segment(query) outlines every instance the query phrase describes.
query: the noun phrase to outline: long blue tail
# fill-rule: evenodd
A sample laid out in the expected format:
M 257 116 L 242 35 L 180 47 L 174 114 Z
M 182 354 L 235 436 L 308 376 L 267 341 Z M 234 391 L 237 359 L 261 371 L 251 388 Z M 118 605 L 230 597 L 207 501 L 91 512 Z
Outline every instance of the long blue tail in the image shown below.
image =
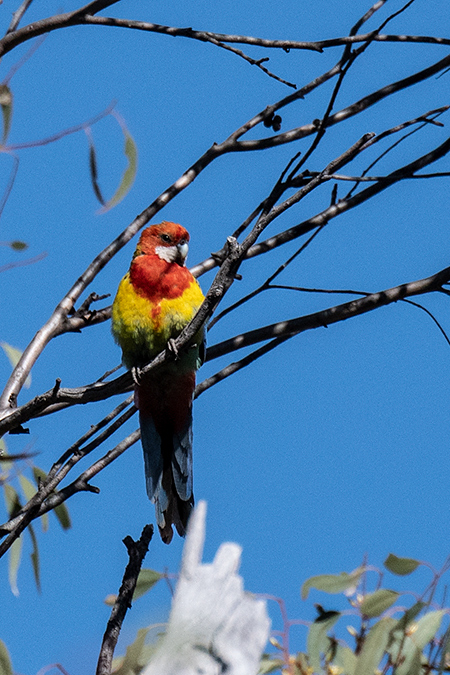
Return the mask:
M 139 416 L 145 468 L 146 487 L 149 498 L 155 505 L 157 523 L 162 539 L 166 544 L 171 542 L 173 535 L 172 524 L 176 527 L 179 536 L 185 536 L 188 519 L 194 504 L 193 491 L 192 448 L 192 410 L 189 415 L 185 425 L 179 432 L 173 432 L 167 424 L 156 426 L 154 419 L 145 412 L 141 411 Z

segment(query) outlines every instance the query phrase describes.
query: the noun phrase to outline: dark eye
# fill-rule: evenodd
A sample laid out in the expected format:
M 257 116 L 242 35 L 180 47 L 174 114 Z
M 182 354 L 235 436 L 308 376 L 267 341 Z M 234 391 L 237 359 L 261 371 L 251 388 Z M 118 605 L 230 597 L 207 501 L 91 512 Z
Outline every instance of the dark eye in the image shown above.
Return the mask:
M 160 236 L 161 240 L 165 242 L 170 244 L 172 240 L 171 239 L 170 235 L 166 234 L 161 234 Z

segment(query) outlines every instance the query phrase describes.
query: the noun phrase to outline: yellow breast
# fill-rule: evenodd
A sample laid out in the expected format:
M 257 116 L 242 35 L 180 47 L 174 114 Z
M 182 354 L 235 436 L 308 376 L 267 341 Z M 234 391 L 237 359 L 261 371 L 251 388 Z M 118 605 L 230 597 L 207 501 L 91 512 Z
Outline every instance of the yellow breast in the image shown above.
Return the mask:
M 114 338 L 122 348 L 124 365 L 129 368 L 144 365 L 165 348 L 169 339 L 177 337 L 182 330 L 193 317 L 200 306 L 204 297 L 199 285 L 194 278 L 192 282 L 178 298 L 162 299 L 155 303 L 138 294 L 132 286 L 128 272 L 120 283 L 112 308 L 112 330 Z

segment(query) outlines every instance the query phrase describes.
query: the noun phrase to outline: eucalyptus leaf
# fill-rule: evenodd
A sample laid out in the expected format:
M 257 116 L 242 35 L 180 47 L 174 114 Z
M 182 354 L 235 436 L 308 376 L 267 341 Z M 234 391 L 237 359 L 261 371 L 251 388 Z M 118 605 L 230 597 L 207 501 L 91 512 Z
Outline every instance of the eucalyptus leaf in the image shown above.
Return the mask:
M 310 625 L 307 638 L 307 649 L 309 664 L 315 673 L 322 673 L 321 655 L 326 653 L 330 645 L 330 640 L 327 634 L 337 621 L 340 615 L 338 614 L 324 621 L 315 622 Z
M 355 670 L 357 661 L 357 657 L 352 649 L 346 646 L 338 645 L 337 649 L 336 654 L 332 662 L 336 666 L 346 675 L 354 675 Z
M 60 503 L 62 504 L 57 505 L 53 510 L 56 517 L 59 523 L 63 530 L 69 530 L 72 526 L 70 515 L 67 507 L 65 503 Z
M 142 568 L 140 572 L 137 581 L 135 590 L 133 596 L 133 601 L 141 597 L 151 589 L 164 575 L 161 573 L 151 569 Z
M 36 486 L 27 478 L 21 473 L 18 478 L 22 490 L 27 501 L 29 501 L 37 493 Z
M 38 591 L 41 592 L 40 568 L 39 551 L 38 547 L 37 538 L 35 534 L 33 526 L 30 524 L 28 527 L 29 532 L 31 537 L 33 549 L 31 554 L 30 554 L 33 570 L 36 586 Z
M 399 620 L 395 631 L 404 631 L 407 627 L 416 617 L 422 610 L 423 608 L 427 606 L 425 602 L 419 601 L 409 608 Z
M 117 205 L 127 195 L 133 184 L 136 176 L 137 168 L 137 148 L 134 140 L 128 131 L 123 120 L 120 120 L 120 125 L 122 129 L 125 141 L 124 146 L 124 153 L 128 161 L 128 165 L 123 175 L 120 183 L 116 191 L 112 197 L 101 209 L 101 213 L 103 213 Z
M 98 200 L 103 207 L 105 204 L 105 200 L 103 196 L 99 185 L 98 178 L 98 167 L 97 160 L 96 151 L 91 132 L 86 129 L 89 145 L 89 164 L 92 186 L 95 194 Z
M 411 649 L 408 650 L 406 655 L 402 649 L 402 658 L 398 666 L 396 667 L 395 672 L 396 675 L 423 675 L 422 666 L 421 651 L 412 645 Z
M 35 465 L 32 470 L 34 479 L 36 483 L 36 485 L 39 485 L 39 482 L 44 480 L 47 478 L 47 474 L 44 470 L 39 467 Z
M 150 629 L 149 628 L 146 628 L 138 630 L 136 638 L 132 644 L 128 646 L 122 662 L 117 670 L 115 670 L 114 675 L 129 675 L 132 673 L 138 673 L 146 663 L 143 657 L 148 654 L 147 653 L 145 642 L 146 637 Z
M 13 675 L 13 670 L 8 650 L 7 650 L 6 646 L 2 640 L 0 640 L 0 675 Z
M 16 490 L 13 486 L 8 483 L 3 484 L 5 502 L 9 517 L 13 517 L 19 512 L 22 507 L 21 501 L 19 496 Z
M 366 595 L 360 606 L 360 610 L 363 615 L 369 618 L 374 618 L 379 616 L 394 604 L 399 597 L 399 593 L 388 589 L 379 589 L 373 593 Z
M 27 249 L 29 245 L 25 242 L 20 240 L 14 240 L 10 242 L 10 246 L 13 250 L 20 251 L 25 250 Z
M 389 643 L 391 631 L 395 628 L 397 621 L 391 617 L 383 618 L 374 625 L 366 636 L 360 653 L 357 658 L 354 675 L 373 675 L 374 671 L 379 668 L 379 664 L 383 658 Z
M 260 663 L 259 674 L 262 675 L 276 671 L 280 671 L 284 665 L 284 661 L 271 655 L 265 654 L 262 658 Z
M 13 98 L 12 93 L 10 89 L 7 85 L 2 83 L 0 86 L 0 105 L 2 109 L 3 125 L 2 144 L 5 144 L 9 135 L 11 124 L 13 102 Z
M 13 466 L 13 461 L 7 459 L 8 455 L 7 450 L 7 446 L 4 438 L 0 438 L 0 456 L 1 460 L 0 465 L 0 474 L 2 477 L 2 481 L 4 481 L 8 475 L 9 472 Z
M 401 576 L 405 576 L 410 574 L 415 571 L 416 568 L 421 565 L 421 562 L 411 558 L 405 558 L 399 557 L 391 553 L 388 556 L 384 562 L 384 566 L 390 571 L 395 574 Z
M 358 568 L 349 574 L 344 572 L 337 575 L 328 574 L 313 576 L 306 580 L 303 584 L 301 590 L 301 595 L 302 599 L 307 599 L 310 589 L 313 588 L 332 594 L 340 593 L 358 585 L 359 582 L 364 570 L 362 568 Z
M 428 613 L 419 619 L 416 625 L 417 626 L 413 633 L 411 633 L 411 638 L 418 649 L 423 650 L 426 645 L 435 637 L 440 627 L 443 617 L 446 613 L 446 610 L 436 610 Z
M 22 540 L 20 536 L 13 543 L 10 548 L 9 557 L 8 575 L 10 587 L 13 594 L 17 597 L 19 596 L 19 592 L 17 582 L 18 570 L 20 565 L 22 546 Z

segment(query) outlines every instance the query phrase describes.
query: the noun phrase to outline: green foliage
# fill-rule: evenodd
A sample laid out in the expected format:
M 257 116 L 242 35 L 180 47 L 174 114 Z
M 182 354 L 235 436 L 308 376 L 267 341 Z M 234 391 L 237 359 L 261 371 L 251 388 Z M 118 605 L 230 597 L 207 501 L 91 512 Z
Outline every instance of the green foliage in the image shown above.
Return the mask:
M 275 658 L 269 654 L 264 654 L 261 660 L 259 673 L 263 675 L 274 672 L 279 671 L 284 665 L 284 661 L 279 658 Z
M 400 558 L 391 554 L 384 563 L 386 569 L 396 575 L 410 574 L 421 565 L 429 570 L 432 575 L 431 584 L 428 579 L 422 598 L 407 606 L 412 591 L 400 591 L 381 587 L 385 572 L 365 564 L 349 573 L 317 575 L 305 581 L 302 587 L 302 597 L 306 598 L 312 590 L 334 596 L 340 593 L 343 599 L 334 599 L 333 603 L 344 602 L 344 610 L 326 609 L 315 602 L 318 617 L 308 625 L 305 651 L 294 654 L 289 653 L 290 628 L 294 624 L 309 624 L 305 621 L 290 621 L 287 617 L 283 601 L 278 599 L 282 612 L 284 624 L 280 640 L 271 637 L 270 643 L 277 651 L 261 656 L 260 674 L 281 672 L 285 675 L 382 675 L 436 675 L 449 670 L 450 658 L 450 630 L 443 630 L 444 618 L 450 611 L 442 608 L 436 608 L 432 601 L 443 572 L 435 572 L 430 566 L 408 558 Z M 125 655 L 115 662 L 115 675 L 137 675 L 150 658 L 154 648 L 145 644 L 149 629 L 138 631 L 136 639 L 128 648 Z M 148 590 L 164 575 L 151 570 L 142 570 L 135 598 Z
M 347 608 L 341 611 L 325 609 L 316 603 L 318 615 L 308 626 L 305 651 L 293 654 L 288 651 L 290 629 L 293 624 L 309 624 L 306 621 L 292 621 L 287 618 L 283 601 L 278 600 L 285 621 L 280 640 L 271 637 L 270 643 L 278 651 L 262 655 L 259 673 L 278 673 L 290 675 L 440 675 L 450 669 L 450 623 L 445 620 L 450 610 L 436 607 L 433 601 L 443 572 L 435 572 L 429 565 L 406 558 L 398 558 L 391 554 L 385 562 L 385 568 L 395 574 L 406 574 L 405 569 L 422 565 L 430 570 L 432 580 L 426 582 L 426 588 L 421 599 L 405 608 L 405 602 L 418 591 L 398 591 L 381 587 L 384 573 L 376 568 L 363 565 L 352 572 L 335 575 L 319 575 L 306 580 L 302 587 L 302 593 L 307 594 L 312 590 L 336 596 L 340 584 L 342 599 Z M 164 625 L 156 625 L 139 629 L 134 640 L 127 648 L 125 655 L 114 658 L 112 675 L 139 675 L 151 660 L 156 648 L 156 644 L 149 644 L 150 633 L 159 628 L 163 633 Z M 165 574 L 149 569 L 142 569 L 138 580 L 134 600 L 151 590 Z M 0 640 L 0 675 L 13 675 L 9 654 L 4 644 Z M 9 509 L 13 512 L 20 506 L 20 496 L 12 486 L 6 485 L 5 493 Z M 30 492 L 30 484 L 22 480 L 26 491 Z M 35 476 L 46 476 L 36 467 Z M 375 585 L 375 590 L 369 590 L 370 584 Z
M 133 138 L 129 133 L 123 122 L 122 125 L 122 129 L 125 138 L 124 149 L 124 154 L 128 161 L 128 165 L 123 174 L 122 179 L 115 193 L 108 203 L 103 207 L 102 211 L 107 210 L 117 205 L 127 195 L 133 184 L 135 179 L 137 168 L 137 148 Z
M 116 113 L 112 113 L 117 120 L 124 136 L 124 154 L 128 162 L 127 166 L 123 174 L 119 185 L 116 191 L 110 200 L 106 201 L 100 188 L 98 177 L 98 171 L 97 154 L 90 128 L 84 128 L 88 138 L 89 148 L 89 166 L 92 186 L 95 194 L 102 207 L 101 214 L 114 207 L 123 200 L 130 190 L 135 180 L 137 169 L 137 147 L 133 138 L 129 132 L 123 119 Z
M 384 562 L 385 569 L 394 575 L 403 576 L 411 574 L 420 567 L 428 570 L 433 579 L 426 581 L 426 588 L 422 595 L 417 591 L 400 591 L 382 587 L 385 571 L 364 565 L 349 573 L 327 574 L 311 577 L 302 584 L 301 595 L 304 600 L 312 590 L 328 594 L 342 594 L 342 600 L 334 599 L 333 604 L 344 603 L 344 610 L 326 609 L 315 603 L 319 616 L 309 625 L 305 652 L 294 655 L 286 653 L 291 624 L 308 622 L 284 620 L 281 643 L 275 640 L 270 641 L 279 653 L 263 655 L 260 673 L 279 672 L 291 675 L 425 675 L 448 672 L 450 667 L 450 627 L 447 618 L 450 610 L 437 606 L 434 601 L 439 582 L 448 565 L 444 565 L 442 572 L 436 572 L 426 563 L 390 554 Z M 421 597 L 411 604 L 411 596 Z M 327 606 L 326 599 L 321 601 Z
M 158 581 L 164 577 L 164 574 L 151 569 L 142 568 L 140 572 L 137 581 L 135 590 L 133 596 L 133 601 L 141 597 L 146 593 L 151 590 Z
M 165 577 L 165 574 L 156 571 L 151 569 L 143 568 L 140 571 L 133 596 L 133 601 L 137 600 L 152 589 L 159 580 Z M 109 594 L 104 601 L 108 606 L 113 606 L 116 601 L 117 597 L 115 594 Z
M 27 249 L 28 248 L 28 244 L 26 242 L 18 240 L 12 240 L 14 241 L 0 242 L 0 245 L 7 246 L 16 251 L 22 251 Z
M 394 618 L 384 617 L 371 628 L 364 639 L 362 648 L 357 658 L 355 666 L 354 675 L 367 675 L 374 672 L 379 666 L 384 657 L 387 648 L 391 640 L 391 634 L 395 627 L 397 622 Z
M 13 675 L 13 671 L 11 662 L 8 651 L 4 643 L 0 639 L 0 675 Z
M 384 561 L 384 565 L 388 570 L 397 575 L 408 575 L 415 571 L 419 565 L 421 565 L 420 561 L 414 560 L 416 559 L 398 557 L 393 554 L 389 554 L 388 558 Z
M 6 84 L 2 83 L 0 86 L 0 105 L 2 109 L 3 123 L 2 146 L 6 143 L 9 133 L 11 124 L 12 112 L 13 99 L 11 90 Z
M 374 618 L 379 616 L 395 603 L 400 594 L 396 592 L 388 589 L 379 589 L 373 593 L 366 595 L 360 606 L 361 613 L 368 618 Z
M 17 576 L 21 558 L 22 546 L 22 540 L 20 537 L 14 541 L 11 547 L 9 552 L 9 556 L 8 577 L 11 590 L 13 594 L 17 597 L 19 593 L 17 582 Z
M 132 644 L 127 647 L 125 656 L 114 660 L 113 665 L 113 675 L 136 675 L 141 672 L 144 667 L 148 664 L 155 649 L 155 646 L 146 644 L 146 639 L 147 635 L 151 629 L 151 627 L 138 630 L 136 638 Z
M 343 573 L 336 575 L 327 574 L 315 576 L 310 578 L 302 584 L 301 596 L 304 601 L 308 596 L 310 589 L 312 588 L 330 593 L 340 593 L 348 590 L 358 585 L 363 571 L 361 567 L 349 574 Z
M 331 646 L 328 634 L 332 627 L 335 625 L 339 618 L 339 613 L 337 613 L 326 620 L 317 620 L 311 624 L 308 632 L 307 643 L 307 651 L 309 659 L 309 663 L 315 672 L 321 672 L 321 655 L 327 652 Z

